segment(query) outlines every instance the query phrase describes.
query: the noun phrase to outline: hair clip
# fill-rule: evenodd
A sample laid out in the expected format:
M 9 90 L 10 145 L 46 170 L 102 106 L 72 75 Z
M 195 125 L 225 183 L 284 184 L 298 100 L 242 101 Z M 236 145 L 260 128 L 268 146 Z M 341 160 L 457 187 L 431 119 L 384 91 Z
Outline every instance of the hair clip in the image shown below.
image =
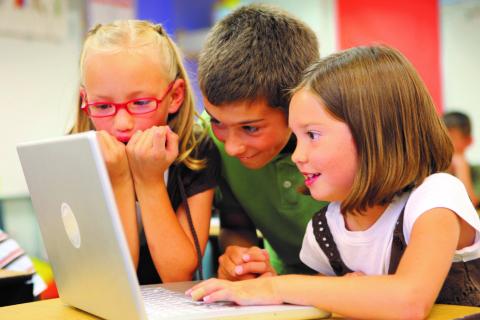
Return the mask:
M 99 23 L 92 27 L 88 32 L 88 35 L 92 35 L 96 33 L 102 26 L 102 25 L 103 24 Z
M 154 28 L 159 34 L 163 36 L 167 36 L 167 34 L 164 28 L 161 24 L 157 24 L 153 26 L 155 27 Z

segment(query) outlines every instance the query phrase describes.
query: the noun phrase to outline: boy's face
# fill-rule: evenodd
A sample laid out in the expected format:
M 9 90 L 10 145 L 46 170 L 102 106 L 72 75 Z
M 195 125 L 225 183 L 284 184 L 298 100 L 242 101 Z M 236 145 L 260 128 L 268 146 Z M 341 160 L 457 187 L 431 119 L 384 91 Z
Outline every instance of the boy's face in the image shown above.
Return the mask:
M 291 132 L 287 124 L 287 115 L 279 108 L 270 107 L 265 100 L 235 102 L 220 106 L 216 106 L 212 104 L 206 99 L 204 99 L 205 108 L 207 112 L 211 117 L 211 125 L 213 132 L 218 139 L 224 143 L 226 153 L 231 156 L 238 158 L 245 167 L 252 169 L 257 169 L 261 168 L 270 162 L 285 146 L 290 138 Z
M 463 154 L 467 148 L 472 142 L 472 140 L 471 136 L 467 136 L 458 129 L 456 128 L 449 128 L 448 131 L 451 140 L 454 147 L 454 152 L 458 154 L 458 153 Z

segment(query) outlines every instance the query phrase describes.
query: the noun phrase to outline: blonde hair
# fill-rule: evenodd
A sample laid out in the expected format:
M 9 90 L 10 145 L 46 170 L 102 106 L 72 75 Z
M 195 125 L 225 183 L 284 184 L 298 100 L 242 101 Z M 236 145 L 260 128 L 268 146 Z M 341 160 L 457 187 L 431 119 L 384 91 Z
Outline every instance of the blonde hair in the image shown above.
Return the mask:
M 341 205 L 342 213 L 351 212 L 360 212 L 375 205 L 384 205 L 390 203 L 394 197 L 417 186 L 428 176 L 434 173 L 447 170 L 451 161 L 453 148 L 445 127 L 437 114 L 431 97 L 425 85 L 410 62 L 397 50 L 382 46 L 352 48 L 329 56 L 312 65 L 305 71 L 303 80 L 294 91 L 306 88 L 320 97 L 330 114 L 349 126 L 357 150 L 359 166 L 351 191 Z
M 179 49 L 160 24 L 153 24 L 147 21 L 135 20 L 123 20 L 101 25 L 97 25 L 89 31 L 86 37 L 80 59 L 80 75 L 82 83 L 84 78 L 84 64 L 89 52 L 93 50 L 106 52 L 135 49 L 152 48 L 156 50 L 164 66 L 169 80 L 182 79 L 185 83 L 185 95 L 183 103 L 177 112 L 168 116 L 168 125 L 179 137 L 179 154 L 175 163 L 182 163 L 192 170 L 202 169 L 205 165 L 205 159 L 196 159 L 193 153 L 194 149 L 207 136 L 207 132 L 195 124 L 195 117 L 199 118 L 194 105 L 194 97 L 189 78 L 182 62 L 182 57 Z M 82 98 L 80 96 L 75 123 L 70 133 L 75 133 L 95 129 L 89 118 L 80 108 Z

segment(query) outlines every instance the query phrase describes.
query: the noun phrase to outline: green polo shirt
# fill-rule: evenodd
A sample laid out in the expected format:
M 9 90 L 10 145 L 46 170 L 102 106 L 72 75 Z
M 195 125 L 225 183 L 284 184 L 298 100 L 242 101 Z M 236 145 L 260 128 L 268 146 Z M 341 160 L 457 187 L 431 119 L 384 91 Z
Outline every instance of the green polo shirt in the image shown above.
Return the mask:
M 210 129 L 209 132 L 220 152 L 222 163 L 222 181 L 219 185 L 226 183 L 230 190 L 221 187 L 222 199 L 216 204 L 220 211 L 238 208 L 243 209 L 266 240 L 265 247 L 269 251 L 272 264 L 279 274 L 294 273 L 308 273 L 312 272 L 298 258 L 307 224 L 314 214 L 320 210 L 326 203 L 317 201 L 309 196 L 299 193 L 298 188 L 304 184 L 304 179 L 291 159 L 291 155 L 295 146 L 293 140 L 269 163 L 261 169 L 249 169 L 243 166 L 239 160 L 226 154 L 223 143 L 216 138 Z

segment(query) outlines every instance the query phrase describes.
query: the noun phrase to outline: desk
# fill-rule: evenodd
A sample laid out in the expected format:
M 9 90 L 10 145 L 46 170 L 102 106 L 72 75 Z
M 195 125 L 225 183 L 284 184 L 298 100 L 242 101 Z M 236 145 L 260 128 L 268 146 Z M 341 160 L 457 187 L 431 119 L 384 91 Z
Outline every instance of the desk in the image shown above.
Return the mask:
M 14 305 L 0 308 L 0 319 L 16 319 L 20 320 L 27 319 L 36 319 L 66 320 L 71 319 L 80 320 L 84 320 L 100 319 L 77 309 L 66 306 L 58 299 L 50 299 L 41 301 Z
M 10 306 L 6 307 L 0 308 L 0 319 L 16 319 L 20 320 L 27 319 L 36 319 L 41 320 L 45 319 L 54 320 L 66 320 L 70 319 L 81 320 L 93 320 L 100 319 L 74 308 L 63 305 L 59 299 L 50 299 L 52 300 L 47 300 Z M 480 313 L 480 308 L 460 306 L 442 305 L 435 305 L 428 319 L 437 320 L 460 318 L 467 315 L 478 313 Z M 332 319 L 342 319 L 337 316 Z

